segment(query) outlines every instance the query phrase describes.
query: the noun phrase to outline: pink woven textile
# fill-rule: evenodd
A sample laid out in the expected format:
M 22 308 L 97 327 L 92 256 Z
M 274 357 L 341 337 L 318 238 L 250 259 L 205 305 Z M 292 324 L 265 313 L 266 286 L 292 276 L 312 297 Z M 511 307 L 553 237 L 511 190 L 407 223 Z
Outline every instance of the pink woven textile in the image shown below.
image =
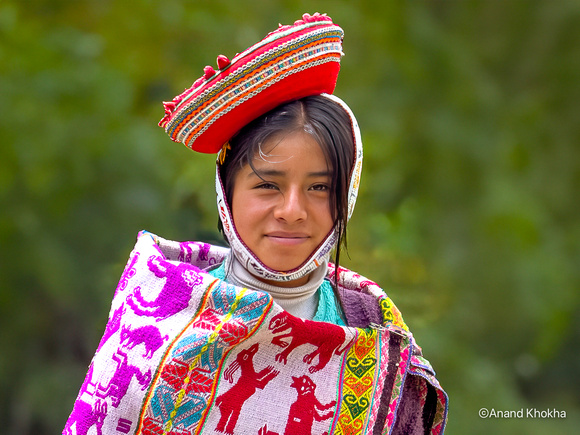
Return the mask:
M 141 233 L 114 295 L 108 323 L 64 430 L 63 434 L 188 434 L 211 433 L 268 435 L 297 434 L 315 434 L 442 433 L 447 414 L 447 398 L 393 304 L 375 284 L 349 271 L 340 272 L 344 298 L 352 291 L 376 298 L 384 322 L 366 328 L 346 327 L 296 318 L 283 310 L 265 293 L 236 287 L 213 277 L 201 270 L 224 260 L 227 250 L 201 243 L 168 241 L 147 233 Z

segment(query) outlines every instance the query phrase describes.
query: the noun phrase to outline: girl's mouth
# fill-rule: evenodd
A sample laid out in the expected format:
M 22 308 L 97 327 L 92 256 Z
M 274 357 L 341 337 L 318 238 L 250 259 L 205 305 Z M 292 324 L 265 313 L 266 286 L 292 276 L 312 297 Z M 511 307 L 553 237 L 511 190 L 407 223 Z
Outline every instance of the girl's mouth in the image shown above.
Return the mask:
M 286 245 L 296 245 L 302 243 L 310 237 L 306 233 L 290 232 L 273 232 L 265 235 L 272 242 L 281 244 Z

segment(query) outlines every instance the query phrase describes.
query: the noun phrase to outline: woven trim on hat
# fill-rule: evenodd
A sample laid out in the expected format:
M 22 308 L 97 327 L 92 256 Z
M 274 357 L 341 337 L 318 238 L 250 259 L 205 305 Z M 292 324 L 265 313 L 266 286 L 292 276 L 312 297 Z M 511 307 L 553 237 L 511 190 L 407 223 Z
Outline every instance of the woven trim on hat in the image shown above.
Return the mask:
M 341 45 L 337 40 L 341 37 L 343 31 L 337 30 L 329 32 L 327 28 L 320 31 L 312 33 L 282 44 L 251 61 L 190 101 L 188 95 L 177 109 L 177 115 L 166 125 L 166 131 L 174 140 L 189 144 L 202 134 L 215 121 L 243 102 L 253 97 L 266 88 L 291 75 L 310 68 L 332 61 L 340 62 L 340 58 L 342 54 Z
M 238 75 L 250 68 L 255 64 L 267 56 L 270 58 L 278 56 L 280 47 L 287 47 L 294 41 L 298 42 L 302 40 L 310 41 L 322 33 L 325 33 L 330 36 L 338 36 L 341 42 L 344 32 L 330 21 L 323 20 L 305 24 L 300 26 L 288 26 L 289 28 L 285 30 L 278 29 L 270 33 L 262 40 L 234 57 L 230 62 L 228 69 L 245 57 L 267 45 L 277 40 L 281 40 L 293 34 L 299 34 L 299 36 L 289 40 L 267 51 L 246 63 L 242 63 L 234 74 Z M 204 80 L 197 87 L 196 85 L 179 96 L 180 100 L 178 105 L 175 110 L 177 111 L 182 110 L 188 99 L 223 71 L 216 71 L 214 75 Z M 226 87 L 232 77 L 226 76 L 197 97 L 202 98 L 218 86 L 225 87 L 221 85 L 227 79 Z M 319 27 L 322 25 L 326 27 L 304 34 L 303 31 L 311 27 Z M 333 30 L 330 30 L 329 26 L 333 26 Z
M 328 16 L 327 19 L 320 20 L 320 16 L 314 21 L 298 25 L 294 24 L 294 25 L 283 26 L 269 33 L 267 36 L 257 43 L 250 47 L 240 54 L 235 56 L 232 60 L 233 63 L 257 50 L 258 50 L 276 40 L 284 38 L 292 34 L 301 32 L 312 27 L 329 26 L 336 26 Z M 317 18 L 312 16 L 311 16 L 311 18 Z
M 177 141 L 183 142 L 187 136 L 187 143 L 191 143 L 204 133 L 216 121 L 244 102 L 254 97 L 267 88 L 293 74 L 298 73 L 314 66 L 320 65 L 332 61 L 332 59 L 322 59 L 317 61 L 311 61 L 305 60 L 301 66 L 297 67 L 295 66 L 291 69 L 283 74 L 273 78 L 267 82 L 263 82 L 261 78 L 252 80 L 251 86 L 253 90 L 245 93 L 241 96 L 237 95 L 224 95 L 224 97 L 231 96 L 232 100 L 228 102 L 228 98 L 223 98 L 215 103 L 211 108 L 212 112 L 209 116 L 213 116 L 213 118 L 205 121 L 202 128 L 199 127 L 207 111 L 199 115 L 198 117 L 187 124 L 177 137 Z M 192 132 L 188 132 L 192 124 L 197 126 Z M 241 84 L 239 88 L 244 89 L 248 89 L 248 85 Z M 229 103 L 229 107 L 221 108 Z M 196 133 L 191 136 L 194 131 Z
M 215 83 L 196 97 L 196 99 L 205 100 L 207 95 L 214 94 L 229 86 L 254 68 L 262 66 L 277 58 L 281 58 L 286 55 L 296 50 L 300 47 L 306 47 L 327 39 L 331 41 L 335 41 L 338 46 L 335 50 L 338 54 L 342 55 L 341 43 L 343 35 L 342 29 L 336 27 L 331 30 L 328 28 L 322 28 L 306 34 L 299 34 L 294 38 L 279 44 L 251 60 L 242 64 L 234 71 Z M 212 80 L 222 72 L 220 71 L 184 95 L 176 109 L 178 111 L 191 106 L 188 100 L 201 88 L 205 87 L 207 82 Z M 228 68 L 232 68 L 239 58 L 245 56 L 249 52 L 244 52 L 244 54 L 235 57 L 231 62 Z M 298 32 L 294 28 L 289 34 Z M 256 51 L 258 47 L 252 47 L 252 51 Z M 283 39 L 279 35 L 274 39 Z
M 234 75 L 224 82 L 220 82 L 218 86 L 212 88 L 211 92 L 205 93 L 186 105 L 171 123 L 171 127 L 167 131 L 169 135 L 176 136 L 176 141 L 182 141 L 188 135 L 187 142 L 194 140 L 219 118 L 243 102 L 253 97 L 266 88 L 291 75 L 315 66 L 332 61 L 340 61 L 340 45 L 335 43 L 330 43 L 311 49 L 311 45 L 306 47 L 303 51 L 276 57 L 277 63 L 269 65 L 262 63 L 250 74 L 241 73 Z M 227 92 L 223 92 L 223 86 L 229 88 Z M 198 106 L 190 111 L 190 106 Z M 228 104 L 227 108 L 221 109 Z M 210 95 L 210 99 L 205 99 Z

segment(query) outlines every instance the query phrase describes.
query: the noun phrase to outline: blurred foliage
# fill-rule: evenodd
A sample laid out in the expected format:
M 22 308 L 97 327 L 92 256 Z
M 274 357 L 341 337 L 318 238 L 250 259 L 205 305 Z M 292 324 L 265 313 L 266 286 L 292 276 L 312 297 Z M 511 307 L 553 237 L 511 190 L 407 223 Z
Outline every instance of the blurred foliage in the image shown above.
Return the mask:
M 213 156 L 195 155 L 181 145 L 172 143 L 156 124 L 163 114 L 161 103 L 187 88 L 220 53 L 231 57 L 259 39 L 279 23 L 291 23 L 305 12 L 326 12 L 345 29 L 343 66 L 336 93 L 350 103 L 361 124 L 365 146 L 365 166 L 358 206 L 350 226 L 349 255 L 344 264 L 379 282 L 400 307 L 450 396 L 449 434 L 572 434 L 580 424 L 580 242 L 579 196 L 580 188 L 580 3 L 576 1 L 278 1 L 192 1 L 164 0 L 25 1 L 5 0 L 0 5 L 0 352 L 0 434 L 52 434 L 61 432 L 104 327 L 113 290 L 138 231 L 143 228 L 170 239 L 220 241 L 216 228 Z M 531 407 L 566 411 L 567 419 L 482 420 L 477 415 L 481 407 L 509 410 Z

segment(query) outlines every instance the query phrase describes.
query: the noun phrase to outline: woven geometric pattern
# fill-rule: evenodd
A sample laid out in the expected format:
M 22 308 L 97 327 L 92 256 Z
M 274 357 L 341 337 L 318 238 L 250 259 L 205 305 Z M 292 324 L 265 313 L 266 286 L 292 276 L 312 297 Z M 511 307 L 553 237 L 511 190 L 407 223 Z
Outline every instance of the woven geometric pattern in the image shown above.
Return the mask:
M 162 367 L 153 381 L 153 387 L 146 399 L 146 409 L 141 419 L 140 429 L 154 431 L 155 427 L 169 432 L 175 427 L 190 432 L 194 431 L 203 413 L 207 408 L 207 403 L 219 364 L 225 350 L 239 343 L 250 334 L 263 318 L 271 301 L 266 295 L 255 292 L 235 292 L 233 287 L 219 281 L 212 286 L 204 303 L 205 308 L 178 337 L 168 351 L 162 363 Z
M 363 433 L 367 421 L 371 403 L 376 389 L 375 379 L 376 373 L 376 364 L 377 330 L 360 330 L 360 334 L 346 356 L 346 362 L 343 377 L 342 401 L 334 434 L 353 435 Z

